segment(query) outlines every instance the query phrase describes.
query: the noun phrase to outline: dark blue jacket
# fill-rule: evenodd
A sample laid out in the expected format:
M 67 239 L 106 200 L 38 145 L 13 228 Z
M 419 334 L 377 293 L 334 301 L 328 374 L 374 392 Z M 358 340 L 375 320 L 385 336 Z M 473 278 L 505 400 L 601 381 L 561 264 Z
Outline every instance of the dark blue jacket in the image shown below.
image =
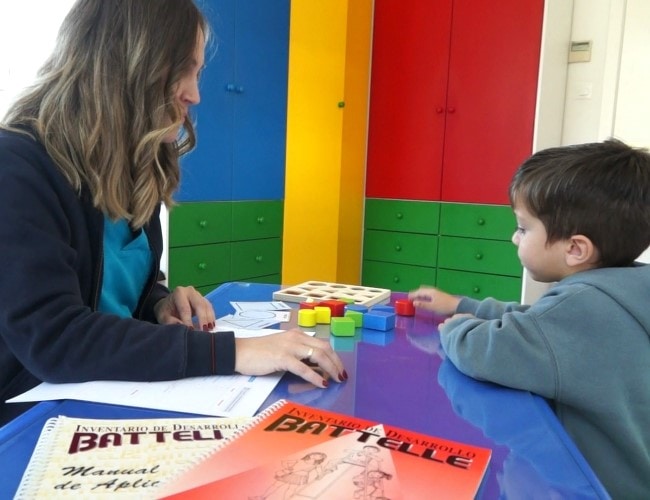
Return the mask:
M 44 381 L 59 383 L 107 380 L 156 381 L 212 374 L 231 374 L 234 369 L 234 340 L 232 335 L 209 334 L 179 325 L 158 325 L 153 312 L 153 305 L 170 292 L 156 281 L 163 244 L 158 212 L 154 214 L 145 229 L 153 254 L 154 263 L 134 318 L 122 318 L 97 311 L 103 271 L 103 214 L 93 206 L 87 191 L 76 192 L 55 165 L 40 143 L 23 134 L 0 130 L 0 424 L 25 408 L 4 401 Z

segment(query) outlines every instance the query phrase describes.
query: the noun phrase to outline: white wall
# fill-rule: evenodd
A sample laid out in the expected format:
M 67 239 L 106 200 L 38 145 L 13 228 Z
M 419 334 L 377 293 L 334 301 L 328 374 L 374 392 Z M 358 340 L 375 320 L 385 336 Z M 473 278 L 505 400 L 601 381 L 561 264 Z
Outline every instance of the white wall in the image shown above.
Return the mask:
M 573 0 L 570 34 L 570 41 L 592 41 L 591 61 L 566 63 L 566 81 L 560 142 L 551 143 L 557 132 L 548 128 L 557 126 L 557 121 L 539 119 L 536 128 L 537 141 L 535 151 L 551 145 L 564 145 L 598 141 L 613 136 L 633 145 L 650 148 L 650 77 L 650 62 L 647 51 L 650 46 L 650 2 L 646 0 Z M 548 5 L 560 0 L 547 1 L 547 23 L 553 31 L 557 25 L 560 33 L 564 33 L 563 25 L 567 11 L 567 5 L 557 6 L 549 10 Z M 533 303 L 549 286 L 535 282 L 525 275 L 522 299 L 525 303 Z M 650 248 L 642 255 L 641 260 L 650 263 Z M 539 84 L 544 85 L 543 64 Z M 558 57 L 554 57 L 549 64 L 558 65 Z M 539 99 L 540 107 L 546 106 L 545 100 Z M 555 34 L 555 40 L 551 43 L 559 43 Z M 564 49 L 567 56 L 569 47 Z

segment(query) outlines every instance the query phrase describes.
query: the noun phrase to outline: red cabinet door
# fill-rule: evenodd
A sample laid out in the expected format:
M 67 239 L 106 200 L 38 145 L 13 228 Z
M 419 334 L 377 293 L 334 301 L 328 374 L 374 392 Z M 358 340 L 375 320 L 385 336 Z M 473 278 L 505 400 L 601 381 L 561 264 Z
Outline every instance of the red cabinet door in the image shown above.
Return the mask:
M 513 173 L 519 164 L 532 153 L 532 146 L 544 0 L 501 0 L 497 1 L 455 0 L 453 4 L 449 73 L 442 183 L 442 201 L 508 204 L 507 190 Z
M 411 0 L 407 5 L 401 0 L 375 0 L 373 47 L 366 188 L 366 196 L 377 198 L 395 198 L 419 200 L 440 200 L 440 188 L 444 134 L 452 0 Z

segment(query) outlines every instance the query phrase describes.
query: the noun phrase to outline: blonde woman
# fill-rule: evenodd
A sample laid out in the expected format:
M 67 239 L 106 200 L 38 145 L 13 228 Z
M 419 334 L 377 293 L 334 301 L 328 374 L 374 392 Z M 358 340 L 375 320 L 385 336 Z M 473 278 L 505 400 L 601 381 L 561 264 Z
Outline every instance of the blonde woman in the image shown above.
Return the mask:
M 288 370 L 321 387 L 327 386 L 328 376 L 339 382 L 348 376 L 329 343 L 294 330 L 256 339 L 235 339 L 231 333 L 208 333 L 216 322 L 212 305 L 192 287 L 180 287 L 171 292 L 157 281 L 162 245 L 159 211 L 161 203 L 173 206 L 172 196 L 179 183 L 178 157 L 196 145 L 189 110 L 200 101 L 198 82 L 204 62 L 204 47 L 210 31 L 203 16 L 191 0 L 78 0 L 63 22 L 54 51 L 41 70 L 37 80 L 9 109 L 0 129 L 0 424 L 25 410 L 25 406 L 2 402 L 44 381 L 59 383 L 108 379 L 115 380 L 156 381 L 203 375 L 241 373 L 255 375 Z M 313 368 L 300 361 L 308 357 L 317 366 Z

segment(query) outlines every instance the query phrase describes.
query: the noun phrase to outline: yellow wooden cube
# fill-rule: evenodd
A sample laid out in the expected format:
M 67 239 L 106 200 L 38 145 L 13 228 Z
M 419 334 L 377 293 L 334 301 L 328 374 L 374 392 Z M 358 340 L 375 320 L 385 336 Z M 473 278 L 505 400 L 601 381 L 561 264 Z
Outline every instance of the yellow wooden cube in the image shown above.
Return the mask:
M 331 320 L 331 310 L 329 307 L 321 306 L 317 306 L 313 309 L 316 314 L 316 322 L 319 324 L 329 324 Z

